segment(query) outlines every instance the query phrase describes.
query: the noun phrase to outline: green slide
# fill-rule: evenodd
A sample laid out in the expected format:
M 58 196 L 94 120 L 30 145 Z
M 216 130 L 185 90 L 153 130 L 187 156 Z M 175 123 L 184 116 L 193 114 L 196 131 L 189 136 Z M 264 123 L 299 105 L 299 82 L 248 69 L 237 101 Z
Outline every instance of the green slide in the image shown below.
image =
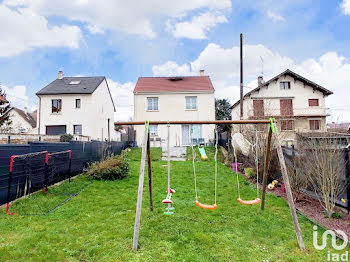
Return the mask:
M 201 159 L 203 160 L 207 160 L 208 159 L 208 155 L 207 157 L 204 147 L 205 146 L 201 147 L 198 147 L 198 149 L 201 155 Z

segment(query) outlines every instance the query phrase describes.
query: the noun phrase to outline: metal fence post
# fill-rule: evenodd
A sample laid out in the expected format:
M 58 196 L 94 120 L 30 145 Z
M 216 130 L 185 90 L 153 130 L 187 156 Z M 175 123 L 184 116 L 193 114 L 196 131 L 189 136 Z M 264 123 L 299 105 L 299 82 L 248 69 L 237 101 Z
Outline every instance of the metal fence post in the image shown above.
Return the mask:
M 71 150 L 67 150 L 69 151 L 69 171 L 68 169 L 69 182 L 71 182 L 71 165 L 72 159 L 71 161 L 72 151 Z
M 347 208 L 349 214 L 350 212 L 350 182 L 349 184 L 350 178 L 350 169 L 349 152 L 349 148 L 344 148 L 343 152 L 344 156 L 344 166 L 345 176 L 348 183 L 347 188 Z

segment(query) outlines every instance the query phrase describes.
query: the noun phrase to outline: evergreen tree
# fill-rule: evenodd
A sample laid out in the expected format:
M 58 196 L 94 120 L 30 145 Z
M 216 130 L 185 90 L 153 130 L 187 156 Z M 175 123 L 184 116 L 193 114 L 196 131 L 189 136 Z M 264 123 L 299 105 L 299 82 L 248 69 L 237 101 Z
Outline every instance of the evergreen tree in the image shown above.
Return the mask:
M 5 128 L 9 126 L 12 122 L 10 119 L 10 111 L 12 108 L 10 104 L 10 102 L 8 102 L 6 98 L 6 94 L 4 90 L 3 90 L 0 85 L 0 127 L 1 129 L 5 127 Z
M 231 120 L 231 118 L 230 103 L 228 99 L 215 99 L 215 108 L 216 120 Z M 230 131 L 230 126 L 224 125 L 219 125 L 218 127 L 220 132 Z

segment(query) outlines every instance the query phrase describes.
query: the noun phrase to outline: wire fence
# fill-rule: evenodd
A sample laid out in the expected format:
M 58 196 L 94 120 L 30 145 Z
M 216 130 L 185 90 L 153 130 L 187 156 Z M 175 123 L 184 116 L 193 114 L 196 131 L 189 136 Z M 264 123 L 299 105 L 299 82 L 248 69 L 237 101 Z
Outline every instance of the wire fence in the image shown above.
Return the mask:
M 74 176 L 80 173 L 92 162 L 99 161 L 110 154 L 119 155 L 121 151 L 129 146 L 129 142 L 107 142 L 93 141 L 89 142 L 77 141 L 62 143 L 34 142 L 24 145 L 14 145 L 12 144 L 0 145 L 0 205 L 4 204 L 36 191 L 46 188 L 51 185 Z

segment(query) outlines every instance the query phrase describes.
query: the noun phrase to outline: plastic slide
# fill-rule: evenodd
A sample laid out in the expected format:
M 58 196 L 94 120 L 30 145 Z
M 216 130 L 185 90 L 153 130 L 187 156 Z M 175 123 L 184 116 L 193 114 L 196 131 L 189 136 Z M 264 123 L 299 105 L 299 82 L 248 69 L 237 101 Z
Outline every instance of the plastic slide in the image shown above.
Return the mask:
M 201 155 L 201 159 L 203 160 L 207 160 L 208 159 L 208 155 L 207 157 L 204 147 L 198 147 L 198 149 Z

